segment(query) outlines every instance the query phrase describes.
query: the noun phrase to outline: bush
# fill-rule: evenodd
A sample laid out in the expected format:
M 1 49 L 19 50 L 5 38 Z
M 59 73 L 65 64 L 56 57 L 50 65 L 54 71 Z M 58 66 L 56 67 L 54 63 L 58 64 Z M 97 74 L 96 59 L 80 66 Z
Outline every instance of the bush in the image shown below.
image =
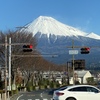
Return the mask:
M 29 92 L 33 90 L 33 86 L 28 86 L 27 88 L 27 92 L 28 90 Z
M 57 85 L 56 81 L 51 81 L 50 86 L 50 88 L 56 88 L 57 87 L 56 83 Z
M 60 85 L 58 81 L 57 80 L 56 87 L 60 87 Z
M 33 89 L 33 87 L 32 82 L 28 82 L 27 86 L 26 87 L 27 91 L 32 91 Z
M 92 85 L 92 84 L 96 83 L 94 81 L 94 77 L 88 77 L 87 79 L 87 83 Z
M 0 93 L 4 93 L 5 91 L 4 90 L 0 90 Z
M 35 86 L 33 86 L 33 90 L 35 90 Z

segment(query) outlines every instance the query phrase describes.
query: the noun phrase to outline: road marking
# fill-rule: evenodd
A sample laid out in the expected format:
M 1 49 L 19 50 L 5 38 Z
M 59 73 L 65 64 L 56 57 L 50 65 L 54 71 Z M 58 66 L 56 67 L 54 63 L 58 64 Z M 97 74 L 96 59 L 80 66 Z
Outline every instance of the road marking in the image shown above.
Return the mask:
M 16 99 L 18 100 L 21 96 L 22 98 L 23 94 L 21 95 Z
M 43 97 L 43 94 L 41 92 L 40 96 Z
M 48 99 L 47 98 L 43 98 L 43 100 L 54 100 L 52 98 Z M 24 95 L 20 95 L 17 99 L 17 100 L 21 97 Z M 27 99 L 28 100 L 34 100 L 32 99 Z M 39 99 L 34 99 L 37 100 L 41 100 Z M 25 100 L 25 99 L 21 99 L 21 100 Z
M 32 99 L 27 99 L 28 100 L 34 100 Z M 42 100 L 40 99 L 34 99 L 37 100 Z M 42 99 L 45 100 L 50 100 L 48 99 Z M 25 100 L 25 99 L 21 99 L 21 100 Z M 52 99 L 51 98 L 51 100 L 52 100 Z

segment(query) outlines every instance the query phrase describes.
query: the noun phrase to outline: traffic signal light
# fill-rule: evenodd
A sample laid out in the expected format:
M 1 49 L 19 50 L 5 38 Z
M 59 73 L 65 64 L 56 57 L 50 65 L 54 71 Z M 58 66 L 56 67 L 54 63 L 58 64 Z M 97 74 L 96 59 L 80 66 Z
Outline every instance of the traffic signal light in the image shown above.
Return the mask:
M 32 50 L 33 46 L 31 45 L 23 45 L 23 52 L 32 52 Z
M 88 47 L 83 47 L 85 48 L 81 48 L 81 54 L 89 54 L 90 52 L 90 48 Z

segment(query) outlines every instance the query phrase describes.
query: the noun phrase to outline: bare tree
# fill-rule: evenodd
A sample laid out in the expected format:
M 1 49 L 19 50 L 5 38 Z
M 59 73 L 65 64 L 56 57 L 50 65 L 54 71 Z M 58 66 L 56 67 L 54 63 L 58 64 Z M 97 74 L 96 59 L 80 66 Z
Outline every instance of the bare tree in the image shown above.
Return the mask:
M 12 65 L 12 76 L 13 78 L 15 73 L 16 74 L 16 80 L 18 83 L 23 82 L 21 81 L 25 78 L 26 83 L 24 84 L 27 85 L 30 80 L 31 80 L 34 75 L 35 77 L 34 71 L 37 71 L 38 72 L 38 76 L 37 76 L 38 78 L 41 77 L 39 73 L 39 72 L 44 71 L 57 70 L 61 67 L 58 67 L 58 65 L 52 63 L 44 59 L 41 55 L 36 49 L 37 43 L 37 41 L 35 37 L 34 38 L 32 33 L 28 33 L 15 31 L 10 31 L 10 30 L 5 33 L 1 32 L 0 33 L 0 42 L 1 44 L 5 43 L 5 37 L 6 35 L 8 40 L 10 36 L 11 38 L 11 44 L 13 44 L 11 49 L 12 53 L 11 63 Z M 3 45 L 0 45 L 0 65 L 3 67 L 5 64 L 5 49 Z M 23 52 L 23 45 L 28 43 L 33 45 L 33 51 L 31 52 Z M 17 77 L 19 76 L 19 73 L 17 71 L 18 68 L 24 76 L 24 78 L 23 76 L 21 80 L 21 77 Z M 24 57 L 20 56 L 20 55 L 31 55 L 29 56 L 22 56 Z M 14 55 L 19 55 L 19 56 L 12 56 Z M 34 56 L 37 55 L 37 57 Z M 13 72 L 17 72 L 18 73 L 16 73 Z
M 28 70 L 30 70 L 32 74 L 32 69 L 35 58 L 33 57 L 28 57 L 14 56 L 13 58 L 13 55 L 33 55 L 35 54 L 40 55 L 36 49 L 35 49 L 37 44 L 36 41 L 36 39 L 34 38 L 32 33 L 26 33 L 15 31 L 9 31 L 11 30 L 7 31 L 6 33 L 0 32 L 0 43 L 3 44 L 5 43 L 5 37 L 6 35 L 8 40 L 10 36 L 11 38 L 11 44 L 13 44 L 11 50 L 12 48 L 11 52 L 12 50 L 12 59 L 11 57 L 12 61 L 11 63 L 12 65 L 12 71 L 13 71 L 15 72 L 17 69 L 18 68 L 20 68 L 21 71 L 23 69 L 27 71 Z M 0 45 L 0 63 L 1 67 L 4 67 L 5 63 L 5 50 L 4 45 Z M 27 54 L 27 52 L 23 52 L 23 45 L 25 44 L 32 44 L 33 46 L 33 50 L 32 52 L 28 52 Z M 12 72 L 12 76 L 15 74 Z

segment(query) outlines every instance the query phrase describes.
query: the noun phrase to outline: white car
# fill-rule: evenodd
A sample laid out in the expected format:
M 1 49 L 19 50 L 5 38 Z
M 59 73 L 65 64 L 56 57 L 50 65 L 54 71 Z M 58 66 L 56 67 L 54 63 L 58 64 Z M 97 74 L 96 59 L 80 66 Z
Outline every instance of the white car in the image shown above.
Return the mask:
M 90 85 L 74 85 L 72 86 L 68 86 L 61 88 L 58 90 L 54 91 L 53 96 L 53 100 L 100 100 L 100 90 L 94 86 Z

